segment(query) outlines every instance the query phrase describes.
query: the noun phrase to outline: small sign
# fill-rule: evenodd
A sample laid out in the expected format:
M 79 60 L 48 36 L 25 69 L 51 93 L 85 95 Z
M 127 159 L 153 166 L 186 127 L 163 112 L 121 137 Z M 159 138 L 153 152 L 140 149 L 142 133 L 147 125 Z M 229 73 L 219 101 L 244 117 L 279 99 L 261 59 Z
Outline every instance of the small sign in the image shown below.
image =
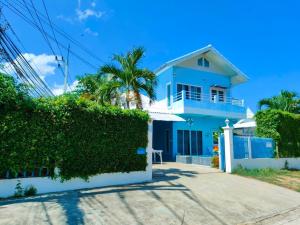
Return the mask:
M 145 148 L 141 148 L 141 147 L 137 149 L 137 153 L 138 155 L 142 155 L 146 154 L 146 152 Z
M 272 142 L 266 142 L 266 147 L 268 148 L 272 148 L 273 144 L 272 146 Z

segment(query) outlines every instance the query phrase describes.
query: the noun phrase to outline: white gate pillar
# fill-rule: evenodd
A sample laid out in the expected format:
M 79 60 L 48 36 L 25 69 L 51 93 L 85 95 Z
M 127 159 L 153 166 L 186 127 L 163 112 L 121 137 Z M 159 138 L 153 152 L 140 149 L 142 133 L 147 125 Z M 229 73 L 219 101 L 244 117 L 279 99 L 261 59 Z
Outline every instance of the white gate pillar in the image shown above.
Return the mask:
M 233 169 L 233 161 L 234 157 L 233 152 L 233 127 L 230 127 L 229 125 L 229 121 L 227 118 L 225 121 L 226 125 L 227 126 L 223 127 L 224 133 L 224 141 L 225 153 L 225 157 L 226 173 L 231 173 Z
M 149 176 L 149 180 L 152 180 L 152 150 L 153 128 L 153 121 L 151 118 L 150 121 L 148 123 L 148 142 L 146 150 L 147 154 L 147 164 L 146 171 Z

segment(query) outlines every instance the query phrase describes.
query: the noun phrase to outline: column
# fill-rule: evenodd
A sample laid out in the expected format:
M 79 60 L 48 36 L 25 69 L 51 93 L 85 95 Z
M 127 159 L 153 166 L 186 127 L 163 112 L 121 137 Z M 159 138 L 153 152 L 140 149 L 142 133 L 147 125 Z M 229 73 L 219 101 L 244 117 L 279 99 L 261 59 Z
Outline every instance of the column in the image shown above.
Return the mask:
M 231 173 L 233 169 L 233 161 L 234 157 L 233 152 L 233 128 L 229 126 L 229 121 L 227 118 L 225 121 L 226 125 L 227 126 L 223 127 L 224 133 L 224 141 L 225 153 L 225 157 L 226 173 Z
M 146 149 L 147 155 L 147 164 L 146 171 L 149 176 L 149 180 L 152 180 L 152 147 L 153 131 L 153 121 L 151 118 L 150 121 L 148 123 L 148 144 Z

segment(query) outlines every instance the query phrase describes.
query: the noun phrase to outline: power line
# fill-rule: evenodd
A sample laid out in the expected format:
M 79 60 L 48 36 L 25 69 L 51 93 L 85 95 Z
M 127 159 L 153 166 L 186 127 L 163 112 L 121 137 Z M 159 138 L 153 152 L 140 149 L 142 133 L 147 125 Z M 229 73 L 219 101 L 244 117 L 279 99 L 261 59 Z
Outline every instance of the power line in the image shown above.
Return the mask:
M 30 85 L 31 86 L 33 86 L 31 90 L 35 92 L 34 96 L 49 96 L 47 95 L 53 96 L 53 94 L 46 84 L 45 83 L 39 76 L 24 57 L 8 35 L 6 33 L 4 29 L 0 29 L 0 44 L 3 54 L 5 60 L 13 67 L 15 71 L 17 76 L 26 83 Z
M 10 3 L 8 3 L 8 4 L 0 0 L 4 6 L 5 5 L 7 7 L 14 13 L 21 18 L 26 22 L 36 29 L 41 32 L 39 27 L 31 20 L 13 5 Z M 92 68 L 96 70 L 98 69 L 98 66 L 96 66 L 92 64 L 76 53 L 72 50 L 70 50 L 70 54 L 71 54 L 76 57 L 76 58 Z M 45 33 L 49 39 L 50 39 L 53 41 L 56 39 L 46 32 Z M 69 48 L 65 46 L 62 43 L 58 42 L 59 46 L 66 50 Z
M 45 3 L 44 0 L 42 0 L 43 6 L 46 13 L 49 24 L 52 31 L 52 33 L 56 43 L 56 45 L 59 51 L 61 56 L 63 55 L 60 47 L 57 40 L 53 27 L 52 22 L 48 13 L 48 11 Z
M 53 27 L 57 32 L 58 33 L 62 36 L 67 39 L 80 48 L 84 51 L 89 55 L 94 58 L 103 63 L 105 63 L 105 61 L 104 61 L 95 54 L 93 52 L 83 45 L 78 41 L 73 38 L 73 37 L 68 34 L 62 29 L 52 22 Z M 47 21 L 45 15 L 44 15 L 39 11 L 37 9 L 37 12 L 41 17 L 43 21 L 47 23 L 46 24 L 50 26 L 50 25 Z M 19 4 L 20 7 L 20 5 L 24 7 L 24 5 L 20 0 L 16 0 Z
M 34 5 L 32 1 L 31 0 L 32 7 L 34 10 L 36 17 L 38 21 L 38 23 L 36 20 L 28 6 L 26 1 L 24 0 L 23 1 L 23 2 L 27 10 L 33 21 L 35 25 L 38 29 L 42 35 L 50 49 L 53 55 L 56 55 L 53 48 L 52 47 L 51 43 L 50 42 L 45 33 L 45 31 L 42 24 L 40 19 L 37 13 Z

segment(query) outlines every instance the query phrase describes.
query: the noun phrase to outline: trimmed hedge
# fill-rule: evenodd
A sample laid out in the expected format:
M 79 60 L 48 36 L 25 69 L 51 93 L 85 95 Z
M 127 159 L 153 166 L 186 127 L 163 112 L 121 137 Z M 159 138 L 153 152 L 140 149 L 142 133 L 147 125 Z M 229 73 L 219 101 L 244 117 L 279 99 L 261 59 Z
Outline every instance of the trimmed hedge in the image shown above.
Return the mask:
M 257 126 L 256 132 L 257 136 L 267 137 L 271 137 L 277 142 L 278 148 L 278 157 L 300 157 L 300 115 L 282 111 L 278 110 L 274 110 L 268 109 L 270 110 L 265 110 L 257 112 L 255 116 L 256 120 Z
M 8 107 L 0 113 L 0 174 L 4 175 L 7 171 L 16 174 L 22 171 L 33 171 L 37 168 L 48 168 L 51 172 L 57 167 L 60 171 L 60 175 L 62 179 L 68 179 L 79 177 L 86 179 L 90 176 L 102 173 L 140 171 L 145 170 L 147 164 L 146 155 L 138 155 L 136 152 L 139 147 L 146 148 L 148 140 L 147 135 L 149 117 L 147 113 L 137 110 L 123 110 L 119 108 L 111 107 L 101 107 L 95 103 L 71 95 L 53 98 L 31 99 L 23 100 L 21 105 L 15 102 L 15 107 Z M 12 105 L 11 100 L 8 104 Z M 54 176 L 53 172 L 49 175 Z M 5 103 L 1 104 L 3 107 Z

